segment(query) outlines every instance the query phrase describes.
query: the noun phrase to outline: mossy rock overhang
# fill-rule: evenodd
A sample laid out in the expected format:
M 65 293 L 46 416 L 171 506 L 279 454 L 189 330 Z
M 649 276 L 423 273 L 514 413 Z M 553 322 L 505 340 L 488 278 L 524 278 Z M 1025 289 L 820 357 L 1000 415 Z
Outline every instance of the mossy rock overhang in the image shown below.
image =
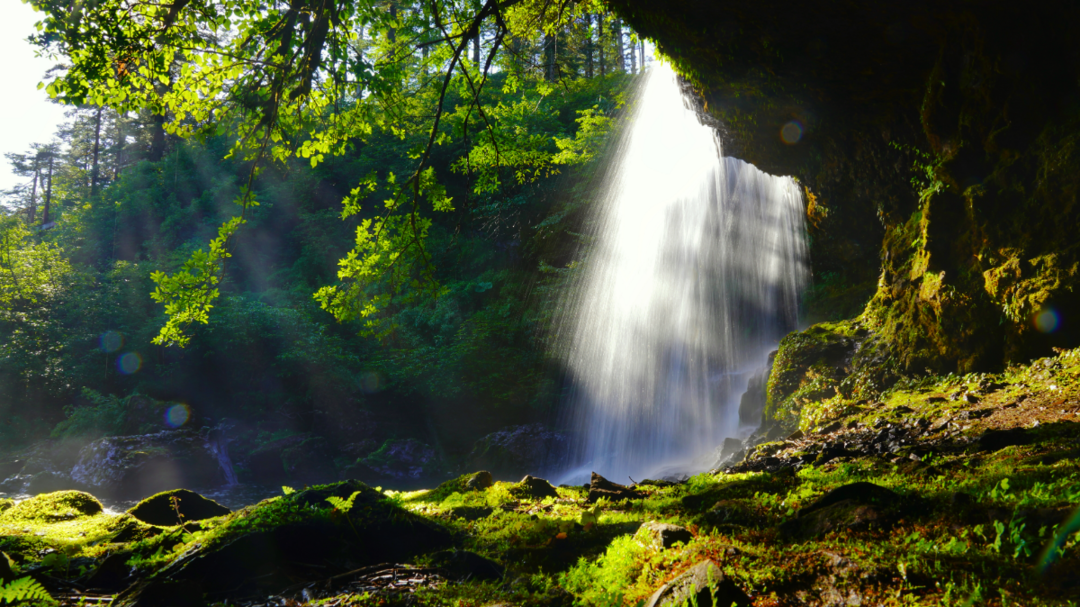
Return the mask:
M 876 293 L 867 306 L 867 321 L 906 372 L 990 370 L 1080 344 L 1080 322 L 1066 320 L 1054 334 L 1037 332 L 1033 319 L 1051 306 L 1061 314 L 1080 308 L 1080 210 L 1080 89 L 1079 4 L 1058 1 L 1029 5 L 1006 2 L 808 2 L 675 0 L 661 3 L 638 0 L 611 0 L 610 6 L 639 33 L 655 41 L 699 91 L 702 109 L 723 124 L 725 151 L 771 173 L 796 176 L 807 189 L 807 213 L 814 276 L 838 275 L 858 293 Z M 803 130 L 797 143 L 784 142 L 780 131 L 792 121 Z
M 810 157 L 821 150 L 802 144 L 812 141 L 819 124 L 831 131 L 852 129 L 871 124 L 886 126 L 892 119 L 917 117 L 925 98 L 927 81 L 943 59 L 951 62 L 953 54 L 967 55 L 969 61 L 979 60 L 972 45 L 978 44 L 985 58 L 1001 58 L 1000 70 L 1038 85 L 1035 90 L 1011 92 L 1010 99 L 1035 115 L 1015 117 L 1020 120 L 1042 120 L 1066 108 L 1076 90 L 1075 76 L 1080 58 L 1074 44 L 1080 8 L 1075 3 L 1051 2 L 1029 5 L 999 1 L 973 3 L 961 0 L 903 2 L 869 1 L 843 3 L 827 0 L 792 3 L 779 0 L 739 0 L 720 2 L 705 0 L 674 0 L 661 3 L 644 0 L 612 0 L 608 3 L 639 33 L 651 39 L 698 87 L 709 107 L 723 117 L 725 107 L 753 113 L 756 123 L 747 131 L 729 124 L 740 136 L 725 141 L 749 153 L 748 161 L 771 173 L 799 175 Z M 792 146 L 780 138 L 781 126 L 792 119 L 802 122 L 804 140 Z

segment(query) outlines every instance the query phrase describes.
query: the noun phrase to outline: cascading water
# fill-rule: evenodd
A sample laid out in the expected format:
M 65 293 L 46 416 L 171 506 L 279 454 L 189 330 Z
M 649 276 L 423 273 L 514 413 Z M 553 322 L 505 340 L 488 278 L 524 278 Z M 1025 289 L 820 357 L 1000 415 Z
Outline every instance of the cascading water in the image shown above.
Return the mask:
M 565 478 L 577 481 L 591 470 L 623 483 L 628 475 L 661 477 L 666 470 L 688 472 L 703 469 L 711 462 L 703 460 L 724 438 L 739 434 L 737 405 L 750 373 L 765 362 L 766 355 L 784 333 L 795 329 L 799 294 L 809 276 L 801 191 L 792 178 L 771 176 L 740 160 L 722 157 L 719 138 L 713 128 L 703 125 L 685 100 L 672 68 L 657 64 L 646 76 L 630 120 L 620 137 L 594 216 L 593 242 L 575 286 L 564 305 L 557 343 L 568 369 L 572 388 L 567 410 L 580 437 L 575 458 L 578 467 Z

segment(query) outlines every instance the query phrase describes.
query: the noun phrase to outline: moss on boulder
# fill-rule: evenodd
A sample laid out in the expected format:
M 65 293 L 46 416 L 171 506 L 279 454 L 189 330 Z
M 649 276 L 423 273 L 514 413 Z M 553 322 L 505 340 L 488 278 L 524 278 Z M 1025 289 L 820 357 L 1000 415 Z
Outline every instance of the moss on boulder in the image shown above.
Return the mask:
M 858 347 L 868 335 L 856 322 L 847 321 L 836 323 L 824 323 L 813 326 L 804 331 L 789 334 L 782 339 L 766 386 L 766 402 L 763 421 L 763 425 L 778 425 L 785 431 L 794 430 L 799 424 L 800 414 L 805 404 L 825 400 L 837 395 L 841 382 L 851 374 L 854 358 Z
M 126 512 L 137 519 L 149 524 L 161 526 L 174 526 L 186 522 L 192 522 L 231 514 L 231 510 L 219 504 L 192 491 L 184 489 L 177 489 L 156 494 L 143 500 Z M 172 503 L 175 498 L 176 504 Z
M 20 502 L 0 515 L 0 524 L 23 523 L 46 523 L 64 521 L 96 515 L 103 512 L 103 505 L 90 494 L 79 491 L 61 491 L 36 496 Z

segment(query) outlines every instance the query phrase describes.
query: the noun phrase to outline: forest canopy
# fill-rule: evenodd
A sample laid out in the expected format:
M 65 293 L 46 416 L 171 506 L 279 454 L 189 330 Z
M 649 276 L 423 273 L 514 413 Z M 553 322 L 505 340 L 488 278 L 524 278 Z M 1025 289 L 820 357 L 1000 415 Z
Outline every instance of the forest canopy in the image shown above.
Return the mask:
M 45 52 L 65 62 L 46 87 L 62 103 L 112 108 L 121 113 L 148 113 L 164 133 L 186 138 L 228 134 L 233 141 L 227 156 L 244 162 L 247 175 L 235 196 L 238 212 L 223 222 L 207 247 L 195 250 L 176 272 L 155 271 L 153 299 L 164 304 L 168 319 L 154 343 L 186 345 L 190 339 L 183 328 L 191 322 L 206 323 L 219 291 L 234 236 L 260 202 L 254 182 L 266 167 L 300 157 L 313 166 L 382 131 L 409 142 L 404 172 L 374 171 L 357 180 L 343 202 L 342 217 L 361 216 L 353 249 L 341 260 L 337 284 L 321 286 L 314 297 L 340 321 L 363 320 L 365 332 L 385 337 L 394 325 L 386 320 L 393 305 L 440 296 L 445 290 L 436 277 L 428 242 L 431 220 L 426 211 L 449 212 L 456 206 L 431 162 L 434 148 L 463 140 L 463 155 L 448 168 L 467 177 L 472 196 L 498 193 L 558 172 L 557 167 L 591 158 L 607 124 L 597 107 L 582 109 L 577 137 L 551 139 L 527 127 L 532 113 L 559 82 L 606 72 L 601 3 L 538 0 L 398 2 L 376 1 L 213 2 L 182 0 L 166 3 L 109 1 L 34 2 L 46 15 L 34 40 Z M 611 72 L 625 70 L 622 27 L 615 22 L 618 68 L 609 58 Z M 629 39 L 631 62 L 637 63 L 633 37 Z M 546 85 L 528 87 L 530 77 Z
M 340 416 L 370 410 L 483 411 L 483 423 L 462 437 L 551 411 L 558 399 L 558 375 L 544 341 L 561 287 L 573 272 L 592 180 L 635 73 L 642 71 L 644 47 L 636 35 L 598 5 L 521 2 L 502 4 L 377 2 L 317 8 L 189 2 L 173 5 L 105 2 L 34 4 L 44 17 L 31 41 L 58 63 L 41 85 L 69 109 L 56 137 L 6 159 L 23 182 L 1 195 L 0 306 L 0 409 L 11 422 L 0 433 L 10 445 L 47 435 L 81 437 L 156 429 L 139 410 L 147 402 L 191 402 L 193 425 L 222 419 L 259 420 L 259 434 L 340 426 Z M 322 36 L 316 64 L 304 58 L 316 35 Z M 420 427 L 401 430 L 432 441 Z

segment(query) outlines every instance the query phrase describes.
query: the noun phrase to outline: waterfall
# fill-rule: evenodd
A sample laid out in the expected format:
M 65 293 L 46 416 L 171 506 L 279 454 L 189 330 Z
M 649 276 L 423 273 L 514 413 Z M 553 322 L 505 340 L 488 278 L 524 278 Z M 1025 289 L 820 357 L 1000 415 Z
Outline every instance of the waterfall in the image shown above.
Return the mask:
M 238 484 L 238 479 L 233 466 L 228 450 L 228 444 L 231 440 L 228 435 L 233 426 L 227 423 L 222 423 L 209 431 L 206 441 L 207 448 L 216 458 L 221 469 L 223 478 L 226 486 L 234 486 Z
M 740 160 L 722 156 L 720 141 L 713 128 L 703 125 L 684 98 L 672 68 L 660 64 L 649 71 L 619 139 L 592 216 L 590 247 L 561 310 L 556 347 L 568 370 L 570 390 L 565 410 L 579 438 L 574 452 L 578 467 L 564 478 L 576 482 L 593 470 L 618 482 L 663 474 L 665 470 L 692 472 L 709 466 L 703 459 L 726 437 L 738 435 L 738 403 L 752 371 L 761 366 L 782 335 L 796 328 L 799 293 L 809 277 L 801 190 L 792 178 L 771 176 Z

